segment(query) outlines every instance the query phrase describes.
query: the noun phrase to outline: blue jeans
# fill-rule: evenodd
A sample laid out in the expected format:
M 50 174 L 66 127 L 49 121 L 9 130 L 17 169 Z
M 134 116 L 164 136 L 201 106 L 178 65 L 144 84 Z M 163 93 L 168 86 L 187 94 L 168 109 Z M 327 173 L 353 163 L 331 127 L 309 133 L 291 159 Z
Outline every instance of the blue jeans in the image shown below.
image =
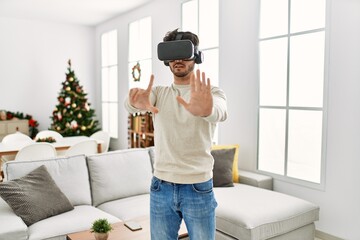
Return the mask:
M 215 240 L 215 209 L 217 205 L 213 191 L 213 183 L 212 179 L 203 183 L 191 184 L 177 184 L 164 181 L 157 178 L 153 177 L 151 185 L 150 202 L 150 214 L 151 236 L 151 240 L 174 240 L 178 239 L 178 233 L 182 219 L 184 219 L 188 232 L 190 240 Z

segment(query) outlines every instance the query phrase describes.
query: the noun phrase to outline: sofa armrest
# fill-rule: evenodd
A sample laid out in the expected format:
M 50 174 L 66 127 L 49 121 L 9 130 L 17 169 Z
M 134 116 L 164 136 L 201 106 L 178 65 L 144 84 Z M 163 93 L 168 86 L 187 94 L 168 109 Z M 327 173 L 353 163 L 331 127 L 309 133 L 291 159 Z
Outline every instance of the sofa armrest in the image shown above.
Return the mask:
M 27 228 L 26 224 L 23 222 L 21 218 L 17 216 L 6 202 L 0 197 L 0 239 L 11 239 L 24 240 L 28 239 Z
M 264 175 L 244 170 L 239 170 L 239 183 L 240 183 L 257 187 L 266 189 L 271 190 L 273 189 L 273 178 L 269 176 Z

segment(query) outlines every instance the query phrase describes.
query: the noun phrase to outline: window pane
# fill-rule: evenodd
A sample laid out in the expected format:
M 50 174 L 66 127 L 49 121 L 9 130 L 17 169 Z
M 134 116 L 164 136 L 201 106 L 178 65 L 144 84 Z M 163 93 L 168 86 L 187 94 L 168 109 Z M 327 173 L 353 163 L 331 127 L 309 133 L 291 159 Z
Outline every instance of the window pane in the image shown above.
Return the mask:
M 102 66 L 107 66 L 117 64 L 117 32 L 118 31 L 114 30 L 113 31 L 105 33 L 101 36 L 101 46 L 102 62 Z
M 117 78 L 118 80 L 118 75 L 117 66 L 115 66 L 109 68 L 109 87 L 108 85 L 109 93 L 108 91 L 109 97 L 109 101 L 114 101 L 115 103 L 118 99 L 118 83 Z
M 272 37 L 273 36 L 283 35 L 288 33 L 288 0 L 262 0 L 260 7 L 260 38 Z
M 102 130 L 107 131 L 105 132 L 110 132 L 109 127 L 109 107 L 108 103 L 102 103 Z
M 116 65 L 117 63 L 117 31 L 115 30 L 110 32 L 109 33 L 109 45 L 108 49 L 109 53 L 108 52 L 109 60 L 109 65 Z
M 198 34 L 198 4 L 197 0 L 192 0 L 194 1 L 189 1 L 182 4 L 182 30 L 187 31 L 194 32 L 192 33 Z
M 292 37 L 290 41 L 290 93 L 289 95 L 290 99 L 290 106 L 322 107 L 323 101 L 323 92 L 324 70 L 324 52 L 325 36 L 324 32 L 318 32 L 309 34 L 296 36 Z
M 288 46 L 287 42 L 287 38 L 276 39 L 263 41 L 260 42 L 260 105 L 275 106 L 286 106 L 287 79 L 287 50 Z
M 210 78 L 211 84 L 211 85 L 218 86 L 219 84 L 218 74 L 219 72 L 219 53 L 218 49 L 214 49 L 210 50 L 207 50 L 203 52 L 204 54 L 204 62 L 198 66 L 200 70 L 206 73 L 206 77 Z
M 116 138 L 118 137 L 118 104 L 116 103 L 110 103 L 109 106 L 109 132 L 111 137 Z
M 315 29 L 320 28 L 325 28 L 325 12 L 326 8 L 325 4 L 325 0 L 291 0 L 291 20 L 290 22 L 291 32 L 297 32 Z
M 259 137 L 258 166 L 259 170 L 261 170 L 279 174 L 284 174 L 285 148 L 285 134 L 286 114 L 285 110 L 279 109 L 260 109 L 259 118 Z
M 109 68 L 105 67 L 107 68 L 102 68 L 102 73 L 101 86 L 101 90 L 102 96 L 101 94 L 102 101 L 109 101 L 109 72 Z
M 129 88 L 141 88 L 146 89 L 149 83 L 150 77 L 152 73 L 151 59 L 149 59 L 145 60 L 139 61 L 141 72 L 141 74 L 140 81 L 134 81 L 132 74 L 132 68 L 138 63 L 136 62 L 130 62 L 129 65 Z
M 218 40 L 219 32 L 219 0 L 199 0 L 199 28 L 200 48 L 202 49 L 216 47 L 219 45 L 219 38 Z
M 289 113 L 289 128 L 288 151 L 288 176 L 294 177 L 313 182 L 320 183 L 321 152 L 322 130 L 322 111 L 312 111 L 290 110 Z
M 147 17 L 134 22 L 130 23 L 129 28 L 129 61 L 134 61 L 146 58 L 151 58 L 151 18 Z
M 108 57 L 109 51 L 109 34 L 107 33 L 103 34 L 102 33 L 101 40 L 101 60 L 102 58 L 101 66 L 108 66 L 109 64 L 109 55 Z

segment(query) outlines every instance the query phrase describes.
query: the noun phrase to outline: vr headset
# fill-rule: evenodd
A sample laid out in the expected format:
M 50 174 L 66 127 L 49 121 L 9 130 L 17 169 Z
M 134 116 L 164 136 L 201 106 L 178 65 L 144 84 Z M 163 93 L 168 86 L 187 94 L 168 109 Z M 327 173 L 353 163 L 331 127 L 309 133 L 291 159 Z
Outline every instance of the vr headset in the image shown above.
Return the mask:
M 158 57 L 159 60 L 164 61 L 165 66 L 169 66 L 169 62 L 171 61 L 178 60 L 183 60 L 194 59 L 196 64 L 201 64 L 203 61 L 203 53 L 196 48 L 190 40 L 173 40 L 175 41 L 171 41 L 163 42 L 159 43 L 157 47 Z

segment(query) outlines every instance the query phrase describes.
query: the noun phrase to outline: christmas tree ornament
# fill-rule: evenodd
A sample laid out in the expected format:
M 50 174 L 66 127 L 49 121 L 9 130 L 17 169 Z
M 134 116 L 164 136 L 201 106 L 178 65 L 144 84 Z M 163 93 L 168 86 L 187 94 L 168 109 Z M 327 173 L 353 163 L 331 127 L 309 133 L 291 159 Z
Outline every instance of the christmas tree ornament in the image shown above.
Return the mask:
M 81 130 L 84 131 L 87 129 L 85 126 L 81 126 Z
M 76 108 L 77 105 L 74 103 L 72 104 L 72 108 Z
M 75 78 L 71 77 L 69 79 L 70 82 L 74 81 L 74 79 Z
M 70 87 L 66 87 L 65 89 L 66 91 L 70 91 L 72 89 Z

